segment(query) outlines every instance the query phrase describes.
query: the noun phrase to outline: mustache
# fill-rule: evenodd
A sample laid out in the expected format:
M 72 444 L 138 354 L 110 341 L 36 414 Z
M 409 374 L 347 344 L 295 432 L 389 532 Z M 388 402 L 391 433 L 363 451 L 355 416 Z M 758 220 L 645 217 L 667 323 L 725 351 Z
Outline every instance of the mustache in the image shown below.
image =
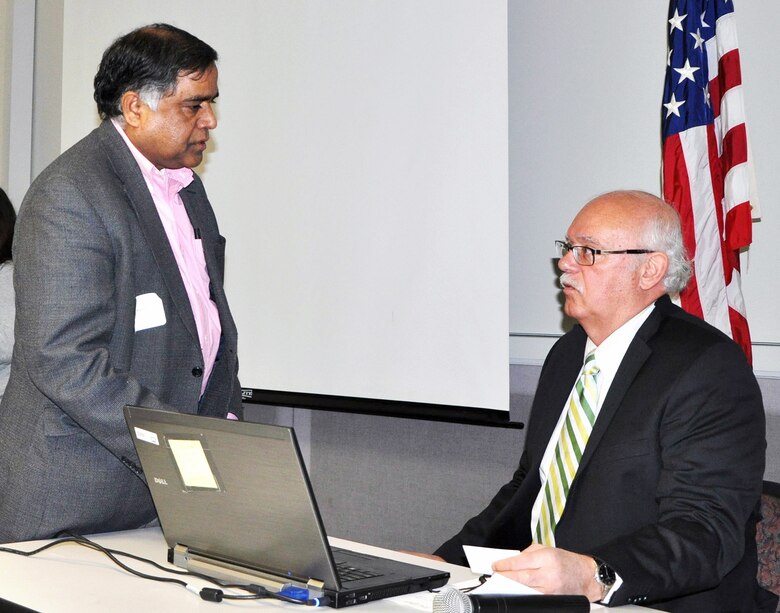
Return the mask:
M 581 291 L 579 284 L 569 273 L 562 273 L 559 277 L 559 283 L 562 288 L 567 287 L 571 287 L 577 291 Z

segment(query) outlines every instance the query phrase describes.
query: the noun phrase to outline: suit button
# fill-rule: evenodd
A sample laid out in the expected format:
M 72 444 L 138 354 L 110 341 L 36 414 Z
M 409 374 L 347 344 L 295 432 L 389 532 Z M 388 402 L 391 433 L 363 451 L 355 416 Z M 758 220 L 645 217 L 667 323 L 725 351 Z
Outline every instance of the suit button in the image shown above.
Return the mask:
M 192 370 L 192 375 L 195 377 L 201 377 L 203 374 L 203 369 L 200 367 L 195 366 Z

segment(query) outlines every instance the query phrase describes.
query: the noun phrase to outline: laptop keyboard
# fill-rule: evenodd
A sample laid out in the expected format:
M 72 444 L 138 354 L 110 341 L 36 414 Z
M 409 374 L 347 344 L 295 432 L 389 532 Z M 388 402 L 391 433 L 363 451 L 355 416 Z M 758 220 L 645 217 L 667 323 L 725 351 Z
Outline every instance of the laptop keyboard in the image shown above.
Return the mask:
M 336 562 L 336 566 L 340 579 L 344 582 L 381 576 L 379 573 L 365 569 L 358 568 L 346 562 Z

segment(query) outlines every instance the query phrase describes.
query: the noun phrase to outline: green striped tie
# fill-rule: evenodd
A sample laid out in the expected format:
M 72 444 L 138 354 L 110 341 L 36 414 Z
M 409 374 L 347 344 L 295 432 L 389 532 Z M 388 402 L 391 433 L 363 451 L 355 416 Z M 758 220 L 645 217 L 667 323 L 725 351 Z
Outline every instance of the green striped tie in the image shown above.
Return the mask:
M 546 545 L 554 546 L 554 535 L 555 528 L 562 514 L 571 484 L 576 474 L 582 454 L 591 432 L 596 416 L 595 411 L 598 399 L 597 376 L 599 369 L 595 362 L 595 352 L 587 354 L 581 373 L 567 401 L 567 413 L 548 473 L 547 481 L 544 487 L 539 521 L 536 527 L 534 538 L 535 542 Z

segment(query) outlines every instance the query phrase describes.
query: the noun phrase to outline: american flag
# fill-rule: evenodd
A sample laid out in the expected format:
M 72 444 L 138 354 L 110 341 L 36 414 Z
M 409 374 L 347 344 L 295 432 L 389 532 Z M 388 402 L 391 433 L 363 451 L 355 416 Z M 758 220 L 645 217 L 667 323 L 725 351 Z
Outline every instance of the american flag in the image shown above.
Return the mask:
M 748 359 L 752 363 L 751 341 L 740 283 L 740 249 L 747 247 L 752 241 L 752 220 L 747 138 L 743 104 L 741 71 L 732 0 L 671 0 L 669 11 L 669 50 L 662 115 L 663 137 L 663 197 L 676 207 L 680 214 L 686 248 L 694 263 L 694 277 L 680 298 L 682 307 L 719 328 L 741 345 Z

